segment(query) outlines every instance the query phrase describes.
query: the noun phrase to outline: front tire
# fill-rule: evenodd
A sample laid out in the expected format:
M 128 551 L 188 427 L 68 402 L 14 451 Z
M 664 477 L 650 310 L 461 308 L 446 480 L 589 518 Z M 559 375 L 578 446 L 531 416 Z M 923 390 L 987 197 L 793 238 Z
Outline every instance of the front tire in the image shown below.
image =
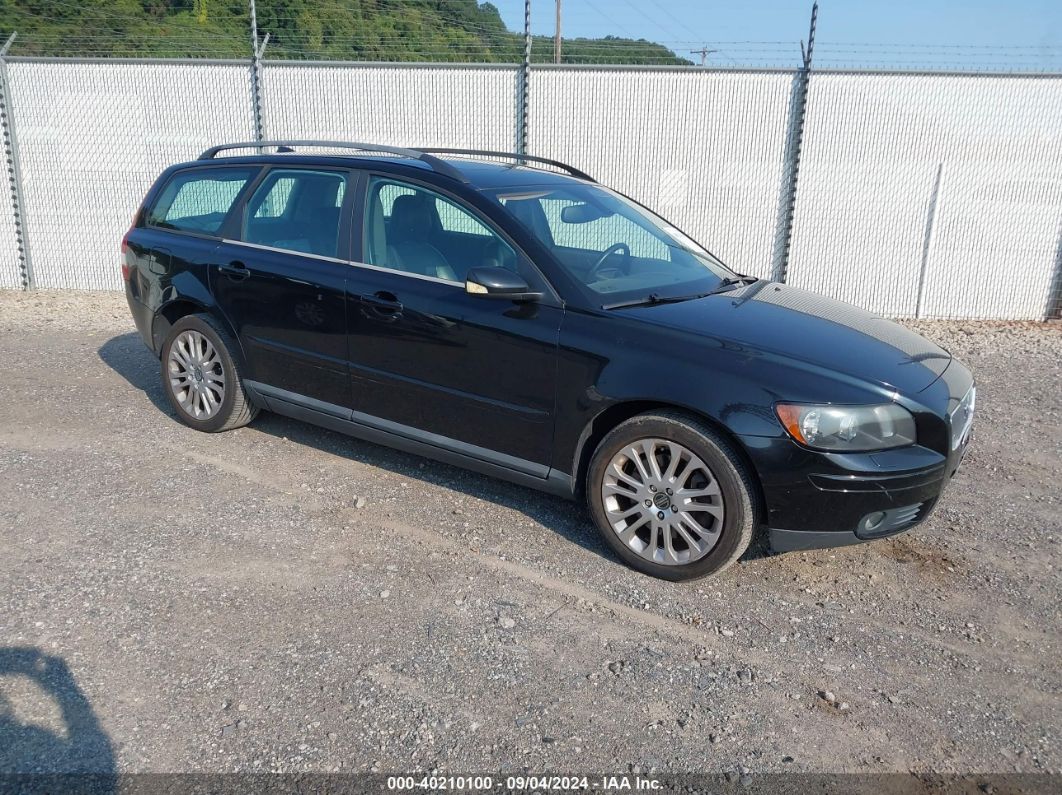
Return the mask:
M 652 576 L 675 581 L 695 579 L 718 573 L 738 559 L 748 548 L 756 525 L 757 485 L 747 465 L 728 440 L 704 422 L 677 412 L 663 412 L 636 416 L 615 427 L 599 444 L 589 465 L 586 491 L 591 514 L 606 543 L 630 566 Z
M 243 388 L 239 369 L 230 351 L 235 349 L 236 343 L 229 334 L 206 314 L 181 317 L 171 328 L 163 345 L 161 360 L 161 376 L 164 390 L 179 419 L 188 426 L 204 432 L 221 432 L 244 426 L 254 419 L 257 412 Z

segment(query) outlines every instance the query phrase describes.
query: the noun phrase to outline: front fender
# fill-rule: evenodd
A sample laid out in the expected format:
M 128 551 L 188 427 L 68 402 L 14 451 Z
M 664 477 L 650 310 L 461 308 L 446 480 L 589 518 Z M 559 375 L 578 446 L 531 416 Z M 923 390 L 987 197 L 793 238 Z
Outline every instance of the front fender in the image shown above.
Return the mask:
M 773 410 L 778 400 L 817 401 L 827 395 L 830 402 L 866 403 L 888 398 L 882 390 L 864 382 L 728 340 L 610 316 L 568 312 L 562 332 L 558 374 L 558 394 L 554 468 L 577 475 L 588 444 L 600 439 L 604 432 L 633 413 L 660 408 L 676 408 L 704 418 L 721 427 L 737 441 L 741 437 L 781 437 L 785 433 Z

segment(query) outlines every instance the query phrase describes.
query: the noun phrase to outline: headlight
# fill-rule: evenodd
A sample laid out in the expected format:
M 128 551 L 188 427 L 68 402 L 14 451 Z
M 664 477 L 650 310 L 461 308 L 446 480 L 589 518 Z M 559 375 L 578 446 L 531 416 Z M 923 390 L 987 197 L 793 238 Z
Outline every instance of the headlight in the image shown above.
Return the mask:
M 784 427 L 795 440 L 813 449 L 846 452 L 879 450 L 913 444 L 916 439 L 915 420 L 909 412 L 895 403 L 869 406 L 848 406 L 777 404 L 776 411 Z

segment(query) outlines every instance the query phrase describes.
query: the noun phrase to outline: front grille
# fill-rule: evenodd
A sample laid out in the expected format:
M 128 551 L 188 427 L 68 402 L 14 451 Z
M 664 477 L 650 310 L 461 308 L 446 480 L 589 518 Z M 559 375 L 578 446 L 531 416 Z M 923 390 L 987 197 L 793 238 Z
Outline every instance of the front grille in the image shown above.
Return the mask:
M 972 386 L 956 407 L 950 416 L 951 434 L 951 450 L 957 450 L 967 437 L 972 426 L 976 403 L 976 388 Z

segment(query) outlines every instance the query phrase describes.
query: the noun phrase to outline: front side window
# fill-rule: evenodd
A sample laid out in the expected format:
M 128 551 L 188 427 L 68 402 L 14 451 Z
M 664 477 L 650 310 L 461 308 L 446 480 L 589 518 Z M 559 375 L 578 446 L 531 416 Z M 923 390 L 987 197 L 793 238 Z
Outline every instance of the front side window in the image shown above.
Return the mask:
M 147 212 L 146 224 L 160 228 L 214 235 L 219 233 L 227 215 L 240 192 L 257 171 L 257 169 L 224 168 L 200 169 L 177 173 L 163 189 Z
M 631 201 L 600 186 L 573 184 L 556 188 L 500 190 L 492 197 L 547 248 L 575 281 L 585 287 L 592 296 L 608 296 L 610 301 L 647 295 L 674 296 L 713 290 L 724 278 L 734 274 L 706 250 L 662 219 Z
M 366 220 L 366 261 L 370 264 L 398 271 L 456 282 L 463 282 L 468 271 L 476 267 L 501 267 L 516 270 L 517 256 L 512 248 L 469 210 L 434 192 L 417 186 L 374 177 L 369 186 Z
M 339 249 L 339 231 L 347 178 L 346 173 L 297 169 L 274 169 L 265 178 L 248 201 L 244 214 L 241 240 L 248 243 L 320 256 L 337 257 Z

